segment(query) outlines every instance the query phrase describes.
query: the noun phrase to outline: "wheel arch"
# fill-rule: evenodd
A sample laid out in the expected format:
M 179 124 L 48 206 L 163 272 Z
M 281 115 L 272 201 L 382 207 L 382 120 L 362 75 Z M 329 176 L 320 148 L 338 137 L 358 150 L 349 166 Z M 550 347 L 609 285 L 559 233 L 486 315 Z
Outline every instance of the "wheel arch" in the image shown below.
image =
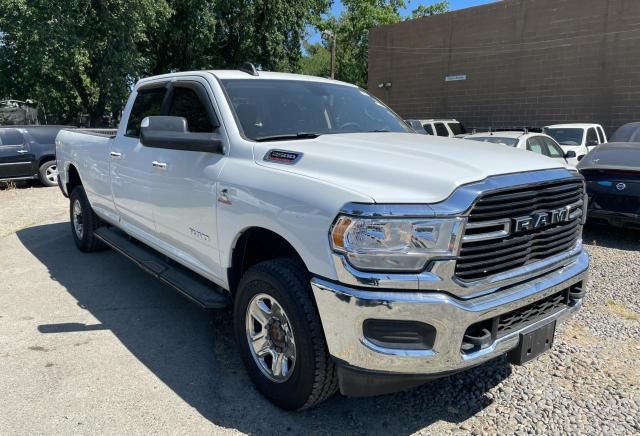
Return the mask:
M 300 253 L 288 239 L 277 232 L 267 228 L 258 226 L 252 226 L 245 229 L 237 234 L 232 244 L 230 252 L 230 262 L 227 271 L 227 275 L 230 293 L 234 293 L 243 273 L 252 266 L 260 262 L 280 258 L 289 258 L 302 265 L 307 273 L 309 270 L 305 261 Z

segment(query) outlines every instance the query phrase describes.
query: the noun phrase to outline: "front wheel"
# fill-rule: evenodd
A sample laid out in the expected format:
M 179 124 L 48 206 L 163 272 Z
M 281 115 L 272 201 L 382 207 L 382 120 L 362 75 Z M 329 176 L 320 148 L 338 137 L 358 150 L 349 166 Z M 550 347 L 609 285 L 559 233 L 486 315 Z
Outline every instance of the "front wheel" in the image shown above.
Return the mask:
M 84 190 L 82 186 L 76 186 L 73 190 L 69 197 L 70 199 L 70 221 L 72 233 L 76 245 L 81 251 L 88 252 L 96 251 L 104 247 L 102 242 L 96 238 L 94 231 L 101 225 L 101 221 L 94 213 Z
M 332 396 L 337 391 L 338 381 L 336 368 L 328 353 L 319 317 L 312 300 L 306 273 L 303 267 L 288 259 L 277 259 L 258 264 L 250 268 L 241 279 L 236 295 L 234 311 L 234 329 L 241 356 L 251 379 L 261 393 L 281 408 L 289 410 L 300 410 L 310 408 Z

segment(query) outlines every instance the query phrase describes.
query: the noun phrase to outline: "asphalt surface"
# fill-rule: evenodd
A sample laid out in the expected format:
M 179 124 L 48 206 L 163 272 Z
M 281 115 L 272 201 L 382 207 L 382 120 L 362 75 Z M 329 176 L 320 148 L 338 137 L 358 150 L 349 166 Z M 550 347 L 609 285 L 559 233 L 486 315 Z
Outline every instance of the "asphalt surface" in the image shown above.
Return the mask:
M 0 192 L 0 435 L 35 434 L 346 434 L 541 433 L 640 434 L 640 372 L 637 362 L 640 355 L 640 233 L 591 228 L 584 234 L 592 257 L 592 281 L 585 307 L 578 316 L 559 327 L 554 349 L 529 365 L 513 368 L 501 358 L 464 373 L 436 381 L 411 391 L 365 399 L 348 399 L 338 395 L 315 409 L 301 413 L 286 413 L 274 407 L 254 389 L 244 371 L 232 340 L 230 312 L 205 313 L 110 249 L 89 255 L 78 252 L 73 243 L 67 217 L 68 203 L 55 188 L 26 187 Z

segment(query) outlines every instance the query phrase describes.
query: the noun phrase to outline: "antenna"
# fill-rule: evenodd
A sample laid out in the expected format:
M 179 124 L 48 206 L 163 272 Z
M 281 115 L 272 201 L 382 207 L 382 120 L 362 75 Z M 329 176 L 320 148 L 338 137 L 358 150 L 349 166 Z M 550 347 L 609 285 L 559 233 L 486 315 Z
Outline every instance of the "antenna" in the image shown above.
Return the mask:
M 242 64 L 242 66 L 238 69 L 241 71 L 249 74 L 253 76 L 257 76 L 259 75 L 253 63 L 247 62 L 246 62 Z

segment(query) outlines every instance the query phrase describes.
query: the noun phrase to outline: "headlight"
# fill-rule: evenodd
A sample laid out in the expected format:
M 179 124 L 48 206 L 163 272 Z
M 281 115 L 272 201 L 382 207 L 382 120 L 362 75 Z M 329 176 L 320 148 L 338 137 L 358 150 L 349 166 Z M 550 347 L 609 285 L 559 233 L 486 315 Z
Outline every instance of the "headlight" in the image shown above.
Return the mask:
M 430 260 L 437 257 L 449 257 L 456 256 L 459 231 L 461 226 L 461 218 L 444 219 L 430 218 L 404 219 L 384 218 L 360 218 L 341 215 L 337 218 L 331 230 L 331 245 L 334 250 L 344 254 L 352 266 L 360 270 L 383 271 L 397 271 L 416 272 L 424 269 Z

